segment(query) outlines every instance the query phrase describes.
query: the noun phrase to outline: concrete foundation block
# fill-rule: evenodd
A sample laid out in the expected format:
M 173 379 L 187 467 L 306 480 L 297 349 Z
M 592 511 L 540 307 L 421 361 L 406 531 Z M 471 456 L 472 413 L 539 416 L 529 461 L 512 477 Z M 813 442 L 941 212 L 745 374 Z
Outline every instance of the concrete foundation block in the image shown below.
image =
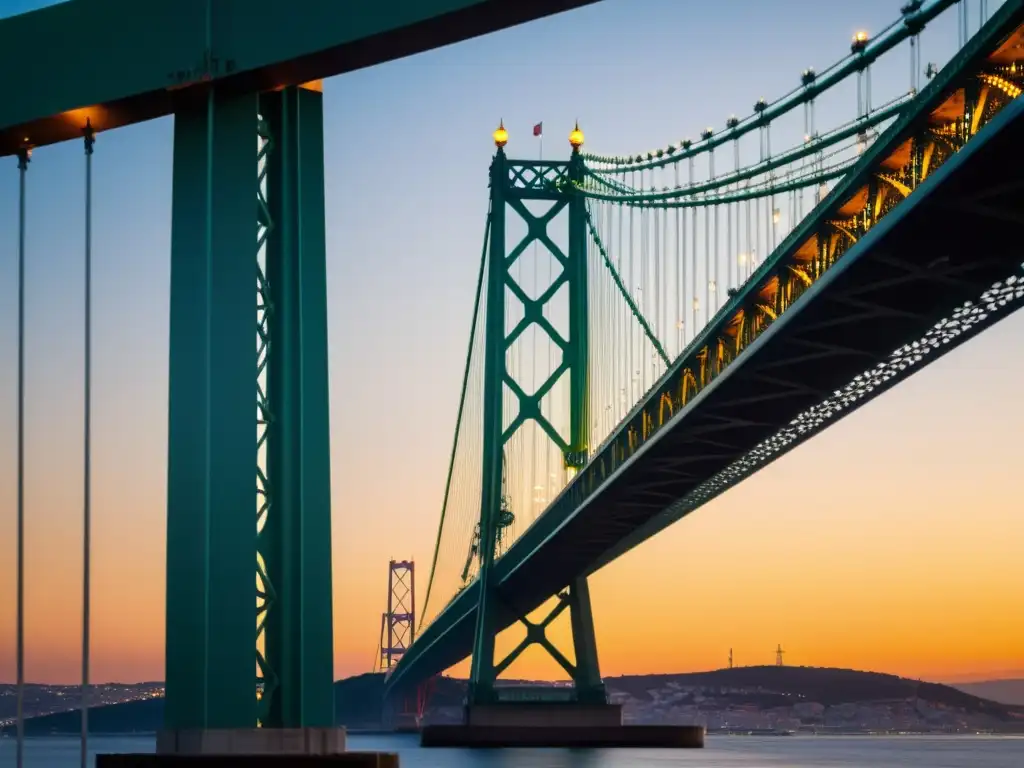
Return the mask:
M 566 702 L 502 702 L 502 703 L 467 706 L 465 710 L 465 725 L 485 728 L 492 727 L 617 727 L 622 724 L 621 704 L 585 704 Z
M 248 729 L 170 730 L 159 732 L 157 736 L 157 754 L 178 755 L 329 755 L 345 753 L 346 733 L 344 728 L 254 728 Z

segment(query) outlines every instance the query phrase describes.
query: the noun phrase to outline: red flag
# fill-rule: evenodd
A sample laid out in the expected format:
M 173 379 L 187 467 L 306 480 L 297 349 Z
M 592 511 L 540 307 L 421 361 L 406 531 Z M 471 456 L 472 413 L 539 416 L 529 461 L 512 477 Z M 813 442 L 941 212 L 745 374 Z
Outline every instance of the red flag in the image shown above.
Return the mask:
M 542 137 L 542 122 L 537 124 L 533 128 L 533 137 Z

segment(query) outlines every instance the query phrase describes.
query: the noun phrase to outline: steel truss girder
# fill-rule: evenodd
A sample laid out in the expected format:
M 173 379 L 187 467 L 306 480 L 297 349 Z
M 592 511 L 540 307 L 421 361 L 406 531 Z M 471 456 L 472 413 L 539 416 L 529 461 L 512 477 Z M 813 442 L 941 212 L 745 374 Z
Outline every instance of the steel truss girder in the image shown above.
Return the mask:
M 741 460 L 702 484 L 687 496 L 670 506 L 666 512 L 674 517 L 681 517 L 737 484 L 764 466 L 787 453 L 861 406 L 892 388 L 928 364 L 936 360 L 1024 306 L 1024 269 L 982 292 L 976 301 L 967 302 L 937 324 L 920 340 L 896 350 L 886 364 L 873 367 L 857 377 L 841 390 L 824 399 L 771 438 L 753 449 Z
M 257 358 L 256 381 L 257 405 L 257 452 L 256 481 L 257 507 L 256 525 L 257 533 L 256 549 L 257 607 L 256 651 L 257 673 L 257 719 L 260 723 L 269 721 L 271 704 L 280 682 L 277 674 L 266 658 L 266 621 L 277 599 L 276 591 L 266 569 L 267 525 L 273 503 L 273 493 L 268 479 L 267 448 L 274 416 L 268 390 L 268 370 L 271 354 L 271 317 L 273 313 L 273 298 L 267 274 L 266 243 L 274 224 L 267 201 L 267 184 L 268 156 L 274 147 L 268 123 L 262 116 L 257 116 L 258 151 L 257 156 L 257 236 L 256 259 L 257 291 Z

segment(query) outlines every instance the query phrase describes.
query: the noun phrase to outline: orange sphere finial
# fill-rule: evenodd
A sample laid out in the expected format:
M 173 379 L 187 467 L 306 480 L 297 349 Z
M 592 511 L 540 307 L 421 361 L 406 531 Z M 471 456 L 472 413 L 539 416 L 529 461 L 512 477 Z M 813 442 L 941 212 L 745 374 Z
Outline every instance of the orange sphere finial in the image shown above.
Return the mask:
M 500 149 L 506 145 L 508 140 L 508 133 L 503 125 L 503 121 L 499 121 L 499 127 L 493 132 L 493 138 L 495 146 Z
M 580 129 L 577 121 L 573 130 L 569 136 L 569 142 L 575 151 L 578 149 L 584 144 L 584 134 Z

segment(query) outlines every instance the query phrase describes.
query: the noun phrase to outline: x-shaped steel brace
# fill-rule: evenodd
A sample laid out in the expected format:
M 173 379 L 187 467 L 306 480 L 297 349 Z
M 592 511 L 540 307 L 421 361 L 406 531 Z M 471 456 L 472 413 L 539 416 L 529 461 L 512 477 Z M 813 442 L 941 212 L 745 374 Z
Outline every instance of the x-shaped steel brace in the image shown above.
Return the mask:
M 558 603 L 540 623 L 534 623 L 524 617 L 519 617 L 519 621 L 526 627 L 526 636 L 494 669 L 494 678 L 498 678 L 529 646 L 536 644 L 541 645 L 549 654 L 567 673 L 572 680 L 577 676 L 575 666 L 546 638 L 546 629 L 569 605 L 570 598 L 568 592 L 563 592 L 558 595 Z

